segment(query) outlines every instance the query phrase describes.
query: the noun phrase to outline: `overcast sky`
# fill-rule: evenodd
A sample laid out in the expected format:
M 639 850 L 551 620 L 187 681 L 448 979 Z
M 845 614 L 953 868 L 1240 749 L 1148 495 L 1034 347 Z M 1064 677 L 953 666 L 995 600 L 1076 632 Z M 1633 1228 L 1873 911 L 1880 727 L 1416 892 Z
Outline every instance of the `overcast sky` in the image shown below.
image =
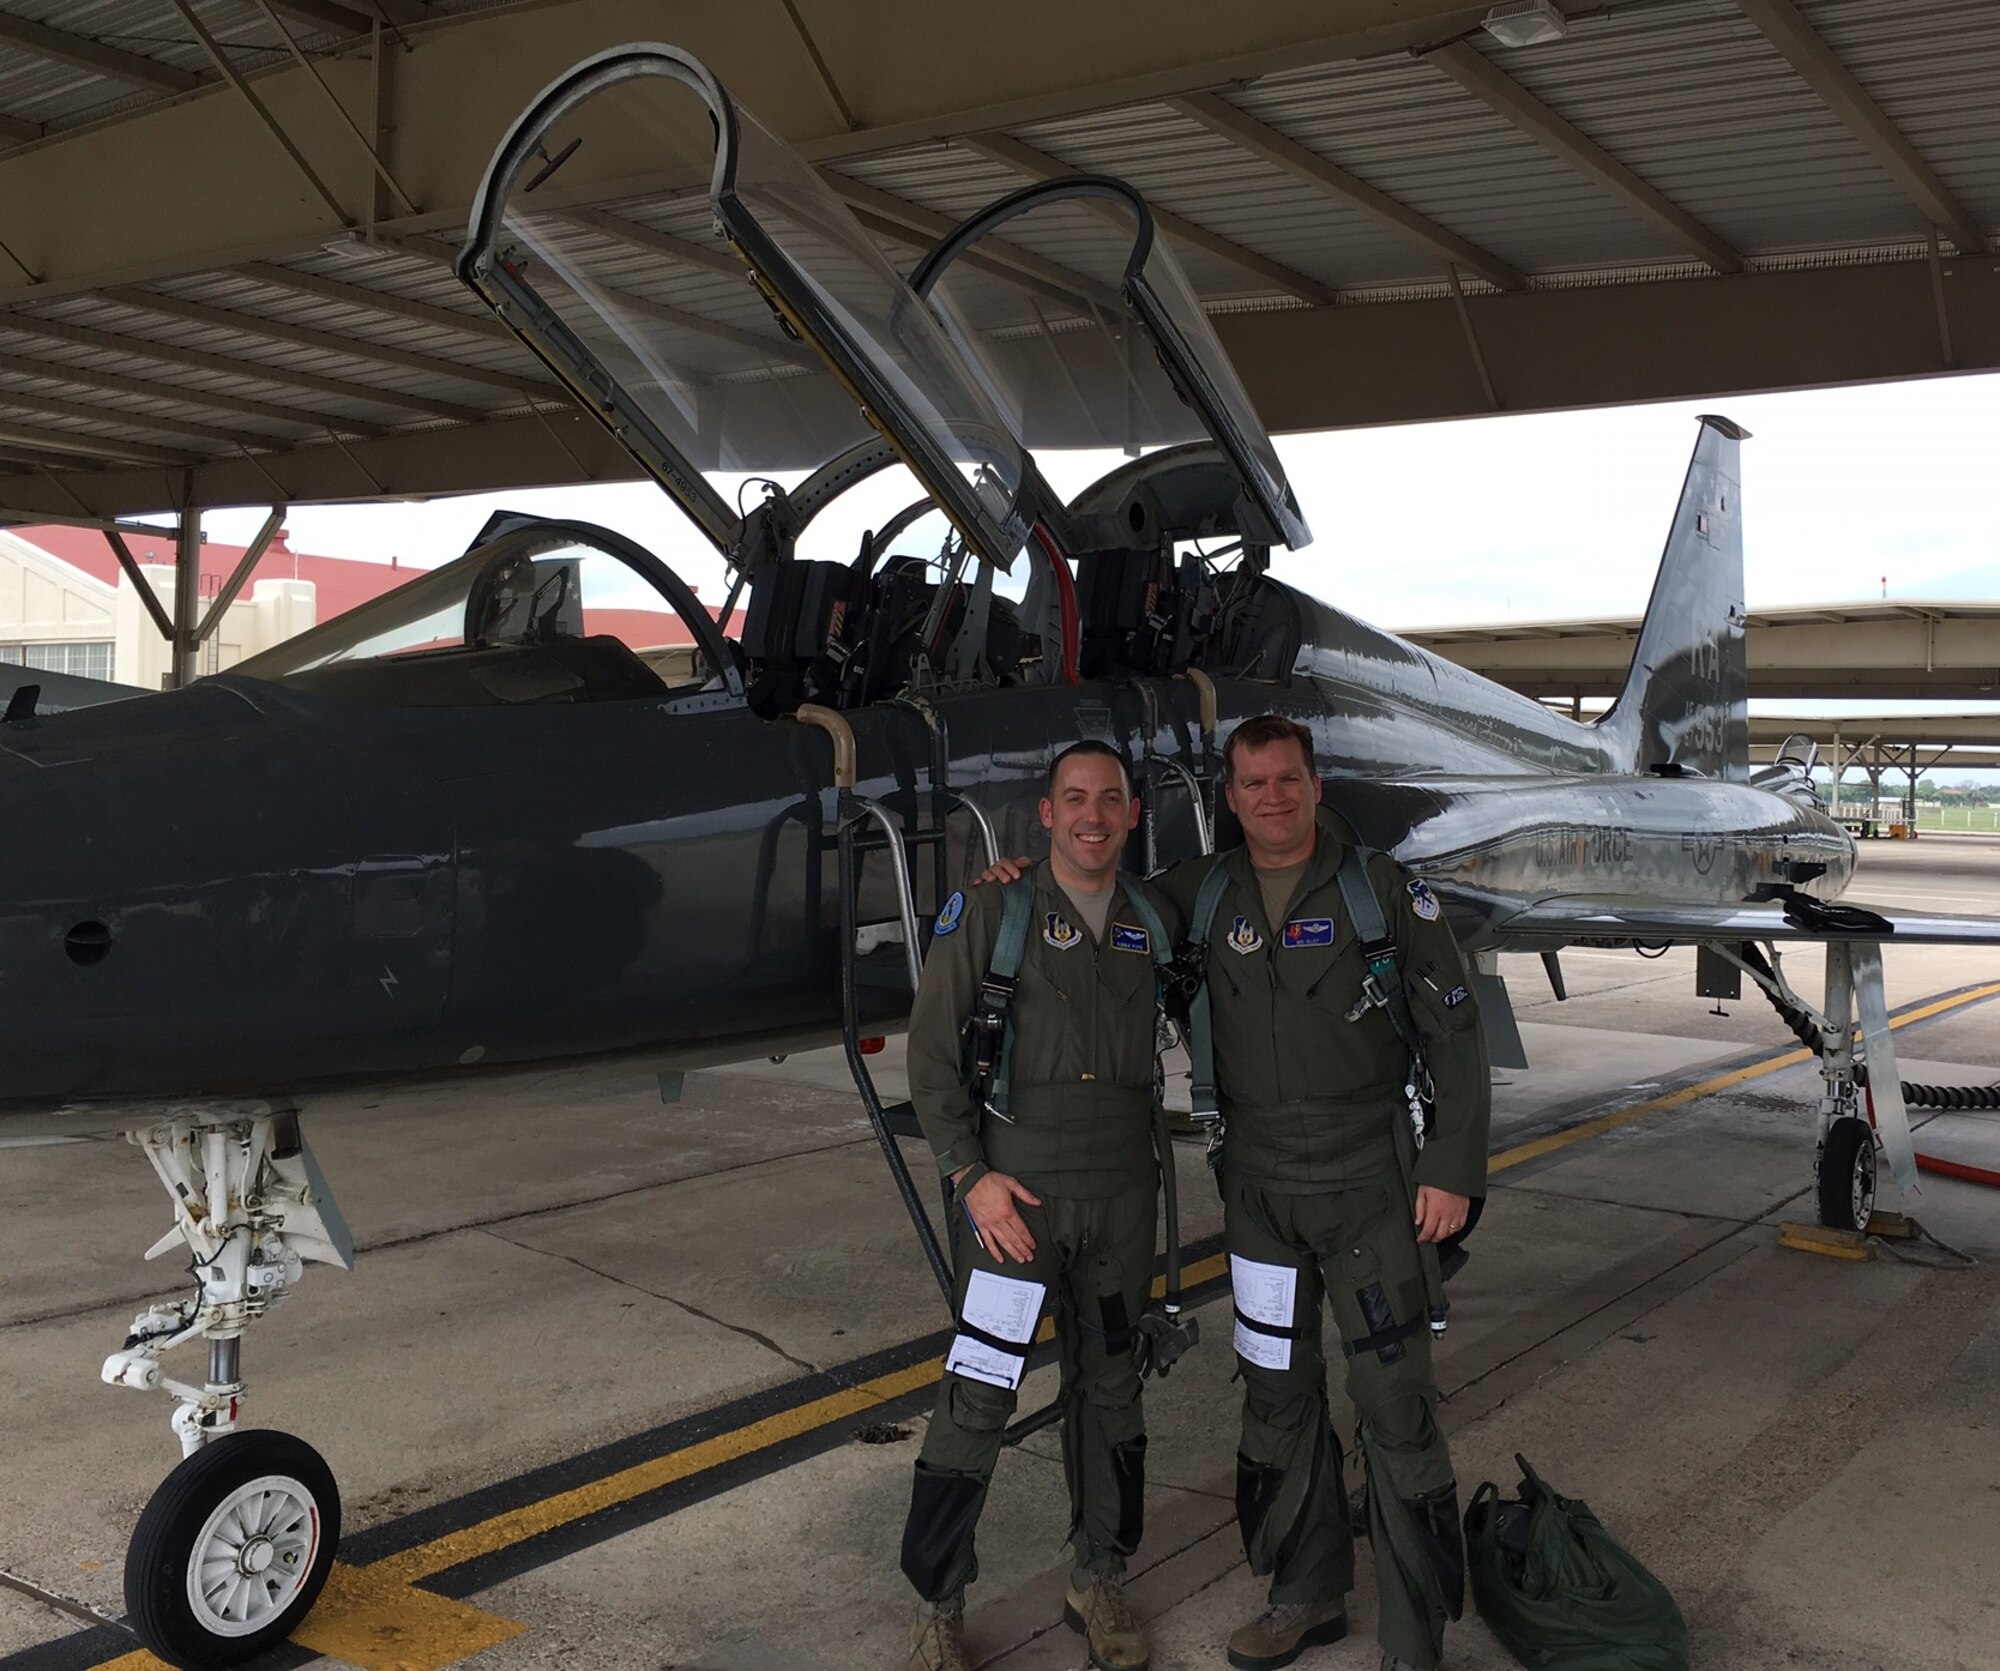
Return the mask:
M 1753 432 L 1742 456 L 1748 592 L 1752 607 L 1879 597 L 1915 599 L 2000 599 L 2000 375 L 1699 402 L 1283 436 L 1278 445 L 1317 538 L 1306 552 L 1280 557 L 1278 574 L 1364 617 L 1392 628 L 1642 610 L 1702 410 L 1720 410 Z M 497 504 L 601 521 L 649 543 L 716 598 L 721 568 L 677 511 L 649 485 L 621 484 L 374 506 L 295 507 L 288 520 L 295 550 L 429 565 L 458 553 Z M 1072 453 L 1044 461 L 1061 489 L 1091 478 L 1116 458 Z M 211 514 L 211 538 L 246 539 L 257 512 Z
M 2000 600 L 2000 376 L 1981 376 L 1550 415 L 1510 416 L 1283 437 L 1277 444 L 1317 538 L 1307 551 L 1279 557 L 1276 574 L 1370 621 L 1398 628 L 1643 611 L 1702 410 L 1718 410 L 1753 432 L 1742 453 L 1748 603 L 1756 607 L 1890 597 L 1907 600 Z M 605 523 L 652 546 L 714 603 L 723 595 L 720 561 L 652 486 L 628 483 L 377 506 L 297 507 L 288 518 L 293 549 L 429 566 L 461 552 L 496 504 Z M 883 482 L 822 555 L 849 556 L 855 532 L 909 497 L 907 483 Z M 1118 461 L 1112 455 L 1069 454 L 1043 460 L 1056 488 L 1068 494 Z M 211 537 L 240 542 L 255 529 L 258 513 L 212 513 L 206 525 Z M 1773 707 L 1828 712 L 1826 702 Z

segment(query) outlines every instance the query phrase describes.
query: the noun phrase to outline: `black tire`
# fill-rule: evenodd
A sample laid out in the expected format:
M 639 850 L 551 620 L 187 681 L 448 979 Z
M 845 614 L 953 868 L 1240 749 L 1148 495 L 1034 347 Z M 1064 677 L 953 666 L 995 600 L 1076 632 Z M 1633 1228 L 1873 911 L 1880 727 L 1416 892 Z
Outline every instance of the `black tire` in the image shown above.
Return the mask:
M 1836 1120 L 1829 1128 L 1819 1154 L 1816 1171 L 1820 1224 L 1838 1230 L 1864 1231 L 1872 1215 L 1876 1184 L 1876 1160 L 1874 1133 L 1866 1121 L 1850 1116 Z
M 250 1430 L 230 1434 L 205 1446 L 174 1469 L 145 1507 L 130 1542 L 125 1569 L 125 1599 L 131 1625 L 147 1649 L 171 1664 L 193 1671 L 238 1664 L 287 1637 L 317 1601 L 334 1559 L 340 1528 L 340 1501 L 332 1473 L 317 1452 L 298 1438 L 276 1431 Z M 219 1582 L 241 1582 L 217 1607 L 207 1598 L 197 1605 L 191 1573 L 198 1541 L 209 1550 L 208 1574 Z M 218 1564 L 233 1537 L 240 1554 L 234 1580 Z M 240 1492 L 243 1513 L 212 1528 L 210 1522 Z M 247 1537 L 239 1535 L 268 1513 L 269 1525 Z M 231 1594 L 243 1597 L 239 1618 L 230 1619 Z M 268 1562 L 252 1577 L 241 1563 Z M 277 1484 L 251 1494 L 247 1489 L 266 1479 Z

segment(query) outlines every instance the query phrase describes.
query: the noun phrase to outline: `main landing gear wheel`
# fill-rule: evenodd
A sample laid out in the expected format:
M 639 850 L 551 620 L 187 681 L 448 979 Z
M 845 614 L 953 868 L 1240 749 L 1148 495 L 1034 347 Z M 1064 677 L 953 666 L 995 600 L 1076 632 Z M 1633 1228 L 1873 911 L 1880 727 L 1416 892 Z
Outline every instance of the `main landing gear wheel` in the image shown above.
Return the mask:
M 1848 1116 L 1835 1120 L 1827 1130 L 1817 1164 L 1817 1187 L 1820 1222 L 1830 1228 L 1851 1231 L 1865 1231 L 1872 1217 L 1876 1191 L 1876 1155 L 1874 1133 L 1868 1122 L 1858 1117 Z
M 331 1569 L 340 1529 L 340 1502 L 332 1473 L 316 1451 L 290 1434 L 246 1429 L 218 1438 L 192 1453 L 168 1476 L 142 1513 L 128 1550 L 124 1594 L 131 1623 L 145 1646 L 160 1658 L 191 1671 L 234 1665 L 285 1638 L 313 1607 Z

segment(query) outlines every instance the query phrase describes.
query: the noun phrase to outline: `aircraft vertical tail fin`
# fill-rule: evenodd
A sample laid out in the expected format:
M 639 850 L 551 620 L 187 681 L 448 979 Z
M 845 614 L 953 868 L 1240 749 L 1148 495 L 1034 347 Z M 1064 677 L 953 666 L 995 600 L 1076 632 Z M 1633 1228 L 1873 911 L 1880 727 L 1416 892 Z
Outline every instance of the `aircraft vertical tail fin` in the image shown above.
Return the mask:
M 1613 741 L 1614 769 L 1636 773 L 1666 770 L 1737 781 L 1748 781 L 1747 674 L 1739 453 L 1747 432 L 1725 418 L 1704 416 L 1622 694 L 1598 725 Z

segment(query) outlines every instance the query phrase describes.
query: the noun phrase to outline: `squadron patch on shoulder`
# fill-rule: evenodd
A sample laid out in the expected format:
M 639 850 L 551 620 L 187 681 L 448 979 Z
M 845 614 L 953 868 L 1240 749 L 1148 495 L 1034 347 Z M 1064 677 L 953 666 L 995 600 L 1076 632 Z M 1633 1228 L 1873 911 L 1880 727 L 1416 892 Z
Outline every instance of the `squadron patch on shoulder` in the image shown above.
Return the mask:
M 1043 934 L 1044 942 L 1055 949 L 1068 950 L 1081 943 L 1083 936 L 1081 931 L 1067 921 L 1059 912 L 1046 913 Z
M 1420 879 L 1413 879 L 1406 886 L 1417 916 L 1426 921 L 1435 921 L 1441 916 L 1441 905 L 1427 882 Z
M 1113 950 L 1150 955 L 1150 933 L 1143 927 L 1134 927 L 1121 924 L 1113 924 L 1111 929 Z
M 1282 943 L 1288 950 L 1332 945 L 1334 926 L 1331 917 L 1309 918 L 1287 921 L 1282 931 Z
M 1246 955 L 1260 950 L 1266 944 L 1262 936 L 1244 915 L 1237 915 L 1226 939 L 1228 946 L 1237 953 Z
M 948 936 L 960 928 L 966 900 L 963 891 L 955 891 L 947 900 L 938 914 L 934 926 L 934 937 Z
M 1461 983 L 1444 994 L 1442 1001 L 1446 1008 L 1453 1008 L 1466 1000 L 1469 995 L 1467 987 Z

